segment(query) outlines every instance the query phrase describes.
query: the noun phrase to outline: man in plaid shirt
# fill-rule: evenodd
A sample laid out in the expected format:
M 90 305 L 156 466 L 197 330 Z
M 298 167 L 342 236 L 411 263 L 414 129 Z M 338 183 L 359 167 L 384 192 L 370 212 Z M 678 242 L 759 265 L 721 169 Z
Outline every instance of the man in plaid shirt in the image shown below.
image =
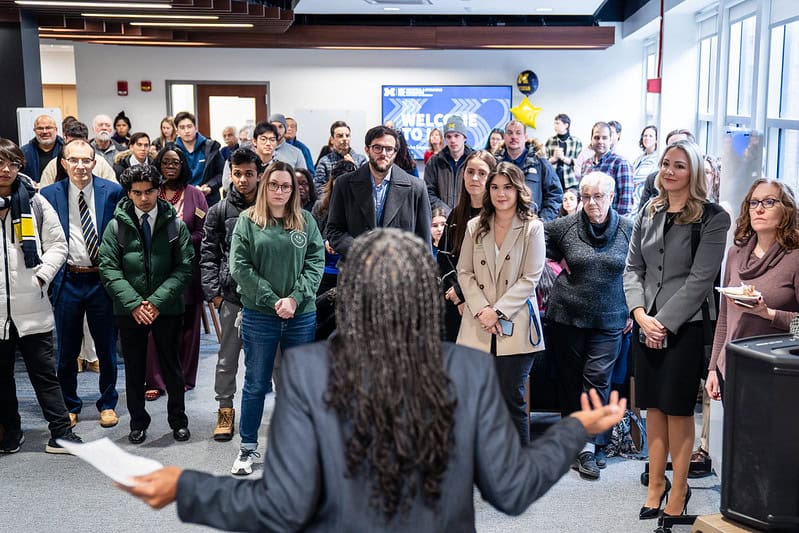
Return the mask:
M 607 122 L 598 122 L 592 127 L 591 147 L 594 151 L 594 156 L 584 162 L 581 175 L 586 176 L 589 172 L 599 171 L 607 174 L 615 179 L 615 193 L 612 206 L 621 216 L 632 214 L 633 204 L 633 172 L 631 167 L 625 159 L 612 151 L 610 127 Z
M 563 190 L 579 186 L 579 179 L 575 173 L 575 167 L 576 159 L 583 147 L 581 140 L 570 135 L 570 117 L 565 114 L 557 114 L 554 120 L 554 127 L 556 135 L 548 139 L 545 144 L 548 160 L 555 170 L 560 179 Z

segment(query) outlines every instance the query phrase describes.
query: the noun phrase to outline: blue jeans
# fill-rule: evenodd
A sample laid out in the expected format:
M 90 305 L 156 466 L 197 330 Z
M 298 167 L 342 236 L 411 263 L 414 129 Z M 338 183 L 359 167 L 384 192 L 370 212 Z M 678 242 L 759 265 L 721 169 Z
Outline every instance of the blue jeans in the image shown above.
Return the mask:
M 245 307 L 242 311 L 241 332 L 242 343 L 245 354 L 245 376 L 242 393 L 240 424 L 240 432 L 242 447 L 252 449 L 257 448 L 257 435 L 262 419 L 266 394 L 271 391 L 271 381 L 275 358 L 278 346 L 284 351 L 289 348 L 314 341 L 316 322 L 316 312 L 306 313 L 287 320 L 265 314 Z

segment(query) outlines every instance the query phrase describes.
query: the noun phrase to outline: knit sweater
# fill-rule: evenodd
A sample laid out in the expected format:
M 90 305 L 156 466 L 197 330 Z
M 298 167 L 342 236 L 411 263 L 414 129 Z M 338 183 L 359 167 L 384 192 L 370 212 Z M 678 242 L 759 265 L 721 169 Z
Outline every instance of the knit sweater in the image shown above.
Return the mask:
M 297 303 L 295 316 L 315 311 L 315 299 L 324 268 L 324 245 L 316 223 L 309 212 L 303 210 L 304 230 L 285 231 L 280 218 L 278 224 L 263 228 L 255 224 L 244 211 L 239 217 L 232 236 L 230 254 L 230 273 L 237 283 L 243 306 L 271 316 L 277 316 L 274 307 L 279 299 L 291 296 Z
M 766 306 L 777 311 L 772 321 L 747 312 L 747 308 L 728 302 L 726 297 L 721 298 L 719 315 L 716 327 L 712 354 L 709 366 L 710 371 L 717 368 L 725 374 L 725 346 L 732 340 L 754 336 L 785 333 L 789 330 L 791 320 L 799 308 L 799 250 L 785 251 L 776 241 L 762 258 L 756 258 L 752 253 L 758 239 L 753 238 L 743 247 L 733 246 L 728 250 L 723 286 L 738 286 L 742 283 L 753 286 L 761 293 Z
M 546 313 L 546 320 L 581 328 L 620 330 L 625 327 L 628 314 L 622 279 L 633 223 L 610 209 L 608 213 L 608 224 L 599 236 L 583 211 L 549 222 L 545 226 L 547 257 L 557 261 L 565 259 L 571 273 L 563 271 L 554 282 Z

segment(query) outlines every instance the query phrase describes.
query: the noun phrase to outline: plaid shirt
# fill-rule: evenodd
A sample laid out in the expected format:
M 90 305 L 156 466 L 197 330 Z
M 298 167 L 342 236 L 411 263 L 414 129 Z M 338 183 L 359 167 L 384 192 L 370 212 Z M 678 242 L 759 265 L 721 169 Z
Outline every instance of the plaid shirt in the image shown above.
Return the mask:
M 598 171 L 603 172 L 611 176 L 615 181 L 615 193 L 612 207 L 617 211 L 619 215 L 627 215 L 632 213 L 634 198 L 634 187 L 633 172 L 629 163 L 621 156 L 611 151 L 609 151 L 597 162 L 592 158 L 585 161 L 582 168 L 582 177 L 593 171 Z
M 553 165 L 557 173 L 561 180 L 564 190 L 578 186 L 579 180 L 575 173 L 574 167 L 576 159 L 582 150 L 582 142 L 578 138 L 570 136 L 564 141 L 560 141 L 557 135 L 547 139 L 545 146 L 548 159 L 552 157 L 555 149 L 561 147 L 561 143 L 565 143 L 564 153 L 564 157 L 572 159 L 571 165 L 567 165 L 561 161 L 559 161 Z

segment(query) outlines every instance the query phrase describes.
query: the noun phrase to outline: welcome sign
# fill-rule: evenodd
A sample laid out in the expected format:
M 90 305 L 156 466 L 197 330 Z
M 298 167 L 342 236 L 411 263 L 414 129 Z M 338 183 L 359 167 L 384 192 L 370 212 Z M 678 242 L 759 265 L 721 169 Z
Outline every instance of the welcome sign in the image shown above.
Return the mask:
M 463 119 L 467 129 L 467 144 L 474 148 L 484 148 L 492 128 L 503 128 L 510 119 L 511 95 L 511 86 L 408 86 L 382 85 L 382 114 L 383 122 L 392 121 L 397 129 L 402 131 L 408 143 L 412 157 L 422 159 L 428 147 L 428 135 L 433 128 L 442 129 L 446 117 L 452 114 L 458 114 Z

